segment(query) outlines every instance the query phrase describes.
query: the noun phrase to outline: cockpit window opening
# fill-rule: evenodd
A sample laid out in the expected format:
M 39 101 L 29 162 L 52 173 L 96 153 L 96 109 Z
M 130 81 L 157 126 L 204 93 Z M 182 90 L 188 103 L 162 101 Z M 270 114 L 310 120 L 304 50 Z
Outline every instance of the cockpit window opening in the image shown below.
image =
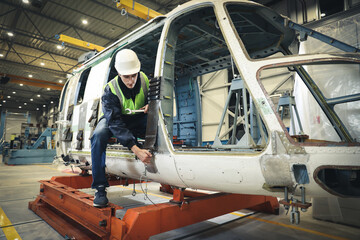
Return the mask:
M 75 100 L 74 104 L 77 105 L 82 103 L 85 92 L 87 82 L 91 68 L 89 68 L 85 70 L 81 73 L 76 91 Z
M 234 150 L 255 152 L 264 148 L 267 142 L 267 131 L 261 118 L 256 110 L 246 86 L 241 79 L 239 71 L 233 63 L 227 44 L 218 25 L 213 6 L 194 10 L 174 20 L 171 24 L 167 35 L 163 67 L 164 84 L 163 85 L 161 106 L 170 139 L 177 150 L 183 150 L 230 151 Z M 229 97 L 227 102 L 228 93 L 233 87 L 236 92 Z M 175 96 L 171 90 L 175 88 Z M 239 81 L 242 87 L 238 89 Z

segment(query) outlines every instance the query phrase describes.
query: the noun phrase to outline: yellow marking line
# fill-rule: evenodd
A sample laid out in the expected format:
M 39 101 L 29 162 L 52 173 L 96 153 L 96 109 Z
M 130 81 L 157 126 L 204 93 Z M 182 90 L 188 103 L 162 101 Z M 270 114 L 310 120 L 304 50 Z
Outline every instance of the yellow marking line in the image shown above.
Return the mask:
M 321 236 L 326 237 L 331 239 L 340 240 L 347 240 L 347 238 L 340 237 L 324 233 L 312 230 L 299 227 L 295 225 L 285 224 L 278 222 L 267 220 L 260 218 L 249 216 L 244 215 L 246 214 L 242 214 L 235 212 L 230 213 L 230 214 L 243 217 L 245 216 L 247 218 L 267 223 L 276 225 L 293 229 Z M 163 196 L 161 195 L 149 193 L 146 194 L 156 196 L 162 198 L 168 199 L 172 199 L 173 198 Z M 133 190 L 132 188 L 121 186 L 117 186 L 119 187 L 131 190 Z M 136 190 L 134 191 L 143 193 L 142 192 L 141 190 Z
M 11 240 L 22 240 L 22 239 L 13 226 L 11 226 L 12 224 L 11 222 L 6 215 L 1 207 L 0 208 L 0 225 L 5 235 L 6 239 Z M 8 226 L 10 227 L 5 227 Z
M 58 170 L 55 168 L 49 167 L 45 165 L 34 164 L 35 166 L 39 166 L 45 168 L 53 170 Z
M 273 221 L 263 219 L 255 217 L 249 216 L 245 217 L 247 218 L 259 221 L 276 225 L 289 228 L 306 232 L 313 234 L 338 240 L 347 240 L 347 238 L 340 237 L 312 230 L 299 227 L 295 225 L 285 224 Z M 244 216 L 246 215 L 234 212 L 230 214 L 240 216 Z

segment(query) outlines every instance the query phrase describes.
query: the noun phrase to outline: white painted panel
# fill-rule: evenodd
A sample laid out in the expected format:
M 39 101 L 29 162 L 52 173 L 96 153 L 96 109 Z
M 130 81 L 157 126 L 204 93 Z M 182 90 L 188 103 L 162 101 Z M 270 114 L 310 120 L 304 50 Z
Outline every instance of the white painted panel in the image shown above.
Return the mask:
M 84 100 L 82 104 L 74 107 L 73 118 L 72 122 L 73 140 L 71 146 L 72 149 L 76 147 L 77 139 L 76 141 L 76 136 L 78 132 L 79 128 L 79 121 L 85 122 L 84 137 L 83 146 L 86 150 L 90 147 L 90 143 L 89 139 L 91 131 L 88 121 L 92 113 L 91 109 L 94 99 L 100 98 L 103 92 L 103 88 L 106 81 L 108 77 L 109 66 L 111 59 L 109 58 L 91 68 L 87 82 L 85 91 L 84 96 Z M 79 118 L 80 112 L 80 107 L 87 101 L 86 117 L 81 119 Z
M 78 106 L 74 106 L 74 109 L 72 119 L 71 131 L 73 131 L 73 136 L 71 144 L 71 149 L 75 149 L 76 148 L 76 144 L 77 142 L 76 137 L 78 133 L 79 128 L 78 123 L 79 123 L 80 107 L 82 105 L 76 105 Z
M 215 73 L 204 74 L 201 78 L 200 83 L 202 95 L 201 96 L 202 110 L 201 108 L 202 116 L 202 141 L 213 141 L 215 138 L 216 131 L 218 127 L 223 109 L 225 105 L 228 92 L 228 88 L 226 85 L 228 82 L 228 74 L 226 69 Z M 226 115 L 225 120 L 226 128 L 222 128 L 222 132 L 228 128 L 228 118 Z M 216 74 L 210 82 L 208 82 L 214 74 Z
M 88 78 L 84 96 L 84 102 L 88 101 L 95 98 L 99 98 L 102 94 L 103 90 L 103 87 L 106 82 L 105 79 L 107 79 L 109 70 L 109 66 L 111 59 L 109 58 L 91 68 L 91 70 Z
M 85 126 L 84 135 L 83 146 L 83 150 L 86 149 L 90 149 L 90 139 L 89 139 L 91 134 L 92 128 L 91 130 L 90 123 L 88 123 L 88 120 L 92 114 L 92 110 L 91 109 L 94 101 L 93 99 L 89 101 L 87 107 L 86 119 L 84 120 L 86 121 Z

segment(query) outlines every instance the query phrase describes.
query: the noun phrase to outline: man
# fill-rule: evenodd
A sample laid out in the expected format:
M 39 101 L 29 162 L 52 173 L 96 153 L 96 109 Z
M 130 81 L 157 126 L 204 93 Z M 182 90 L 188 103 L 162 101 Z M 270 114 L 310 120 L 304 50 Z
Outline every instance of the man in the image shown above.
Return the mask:
M 144 163 L 150 163 L 152 155 L 148 150 L 142 149 L 137 146 L 137 137 L 144 136 L 146 129 L 146 114 L 148 110 L 147 99 L 147 94 L 149 87 L 149 82 L 147 77 L 140 69 L 141 64 L 135 52 L 129 49 L 123 49 L 116 54 L 115 61 L 115 65 L 118 75 L 106 85 L 101 99 L 103 115 L 97 125 L 91 140 L 92 174 L 93 177 L 92 188 L 97 189 L 93 204 L 96 207 L 106 207 L 108 203 L 106 193 L 106 189 L 109 185 L 105 173 L 105 163 L 106 149 L 108 140 L 111 136 L 115 136 L 122 145 L 131 149 L 140 160 Z M 145 113 L 135 113 L 129 114 L 128 108 L 132 110 L 142 109 Z

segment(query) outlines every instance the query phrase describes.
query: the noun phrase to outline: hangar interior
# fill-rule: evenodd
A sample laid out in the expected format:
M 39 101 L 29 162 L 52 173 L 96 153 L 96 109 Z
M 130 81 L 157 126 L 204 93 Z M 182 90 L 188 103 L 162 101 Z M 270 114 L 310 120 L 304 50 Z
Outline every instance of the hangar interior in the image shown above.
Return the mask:
M 55 176 L 79 175 L 79 169 L 64 165 L 54 160 L 56 147 L 55 134 L 67 134 L 57 132 L 60 124 L 59 116 L 64 100 L 67 79 L 72 76 L 74 70 L 81 67 L 85 60 L 98 53 L 89 47 L 91 43 L 105 48 L 145 24 L 147 20 L 116 5 L 118 1 L 106 0 L 63 1 L 49 0 L 2 0 L 0 4 L 0 92 L 2 162 L 0 166 L 1 177 L 0 216 L 0 239 L 60 239 L 64 238 L 41 218 L 28 209 L 28 202 L 34 200 L 39 192 L 39 180 L 45 180 Z M 173 22 L 175 31 L 168 33 L 168 44 L 176 49 L 168 48 L 164 55 L 167 60 L 175 64 L 164 66 L 166 75 L 177 80 L 171 101 L 162 103 L 163 110 L 168 111 L 167 130 L 173 138 L 173 147 L 179 151 L 190 152 L 199 150 L 219 152 L 233 150 L 238 144 L 238 151 L 251 152 L 262 151 L 271 139 L 249 93 L 245 90 L 236 97 L 230 94 L 235 82 L 241 78 L 214 17 L 213 9 L 195 11 Z M 281 207 L 279 216 L 248 210 L 238 211 L 182 228 L 152 236 L 151 239 L 217 239 L 221 238 L 242 239 L 263 239 L 266 233 L 267 238 L 314 239 L 359 239 L 360 211 L 358 198 L 314 198 L 312 207 L 306 213 L 302 213 L 301 226 L 291 225 L 285 208 Z M 301 74 L 295 71 L 299 65 L 263 69 L 258 73 L 263 87 L 269 96 L 289 134 L 299 135 L 298 141 L 307 141 L 300 136 L 305 135 L 320 142 L 340 143 L 346 140 L 346 136 L 337 134 L 336 124 L 325 120 L 324 114 L 300 80 Z M 336 39 L 356 48 L 360 48 L 360 0 L 296 0 L 254 0 L 289 18 L 294 22 Z M 360 138 L 359 111 L 359 64 L 344 64 L 341 71 L 332 72 L 333 64 L 309 65 L 303 66 L 326 97 L 334 99 L 345 95 L 352 102 L 339 102 L 333 109 L 348 130 L 348 135 L 357 142 Z M 334 47 L 308 36 L 307 41 L 296 43 L 281 38 L 282 46 L 271 45 L 284 35 L 271 26 L 260 26 L 257 19 L 246 18 L 246 12 L 252 9 L 239 9 L 230 5 L 228 10 L 249 55 L 253 60 L 284 55 L 283 45 L 294 54 L 324 53 L 336 51 Z M 121 219 L 128 208 L 167 202 L 172 196 L 159 191 L 159 184 L 147 182 L 137 186 L 113 186 L 108 189 L 108 195 L 111 202 L 125 207 L 117 215 Z M 162 29 L 157 27 L 151 33 L 127 46 L 137 52 L 144 72 L 151 77 L 154 72 L 158 44 Z M 187 1 L 143 0 L 135 1 L 164 15 Z M 358 178 L 350 178 L 353 183 L 327 182 L 330 187 L 346 195 L 346 191 L 359 191 Z M 85 47 L 57 40 L 62 33 L 85 42 Z M 294 109 L 290 97 L 304 100 Z M 107 80 L 111 80 L 118 73 L 111 67 Z M 80 82 L 88 78 L 90 69 L 81 75 Z M 257 51 L 262 45 L 270 46 L 268 51 Z M 86 193 L 93 195 L 95 190 L 85 188 Z M 84 96 L 80 94 L 75 101 L 81 103 Z M 330 178 L 334 171 L 322 173 Z M 237 101 L 242 107 L 239 113 Z M 216 143 L 217 148 L 208 147 Z

